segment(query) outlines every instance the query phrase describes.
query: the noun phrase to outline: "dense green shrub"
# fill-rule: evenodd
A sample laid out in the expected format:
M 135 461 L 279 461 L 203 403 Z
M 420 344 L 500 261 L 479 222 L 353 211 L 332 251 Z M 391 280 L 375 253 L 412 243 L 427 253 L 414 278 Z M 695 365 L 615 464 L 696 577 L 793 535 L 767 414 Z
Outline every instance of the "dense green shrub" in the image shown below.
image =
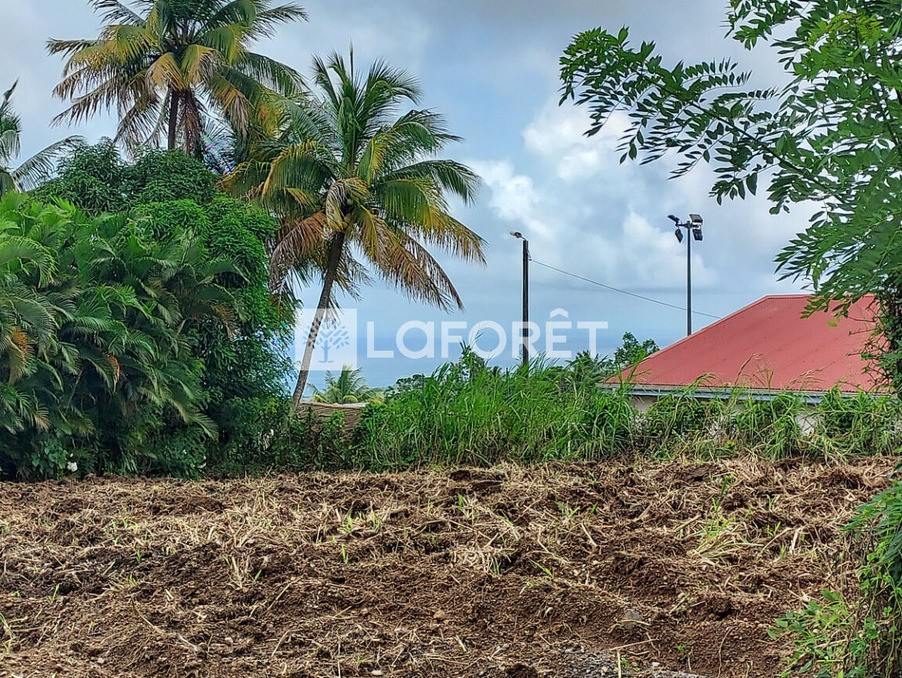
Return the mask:
M 659 439 L 672 436 L 684 436 L 688 434 L 709 434 L 718 416 L 723 410 L 722 401 L 697 398 L 689 391 L 665 395 L 654 402 L 644 416 L 643 432 L 652 439 Z
M 896 453 L 902 446 L 902 410 L 896 397 L 861 393 L 853 397 L 844 396 L 835 389 L 827 393 L 817 407 L 816 414 L 817 431 L 825 441 L 825 445 L 833 447 L 836 454 L 843 456 L 850 455 Z
M 64 162 L 58 178 L 36 190 L 36 196 L 68 199 L 90 214 L 127 213 L 145 238 L 164 241 L 190 232 L 208 260 L 230 263 L 217 274 L 217 282 L 230 292 L 232 302 L 228 310 L 228 324 L 212 319 L 196 321 L 187 332 L 194 354 L 203 364 L 199 401 L 206 416 L 216 425 L 218 437 L 184 454 L 185 459 L 207 460 L 210 465 L 236 464 L 237 442 L 261 436 L 271 401 L 284 395 L 293 368 L 289 358 L 295 306 L 291 298 L 276 299 L 268 289 L 268 247 L 278 228 L 278 222 L 256 207 L 222 194 L 217 187 L 217 177 L 199 161 L 179 152 L 148 151 L 131 164 L 124 161 L 110 142 L 82 147 Z M 181 449 L 185 433 L 178 421 L 166 420 L 154 438 L 143 441 L 147 449 L 167 460 L 171 450 Z M 257 407 L 260 413 L 237 420 L 233 412 Z M 256 451 L 243 445 L 249 456 L 248 464 L 255 464 Z
M 501 460 L 532 461 L 599 458 L 627 451 L 648 456 L 713 458 L 745 452 L 776 459 L 797 456 L 827 457 L 897 452 L 902 442 L 902 411 L 897 398 L 865 394 L 849 397 L 836 392 L 828 394 L 818 406 L 806 404 L 798 393 L 777 393 L 765 400 L 753 399 L 747 391 L 737 389 L 713 400 L 697 398 L 692 388 L 661 397 L 642 415 L 631 405 L 628 387 L 598 384 L 596 372 L 583 359 L 566 366 L 531 365 L 529 369 L 504 370 L 488 367 L 469 353 L 458 363 L 443 366 L 430 376 L 419 375 L 401 381 L 386 393 L 384 403 L 367 407 L 356 434 L 352 452 L 355 466 L 375 470 L 430 464 L 491 464 Z
M 210 201 L 216 196 L 216 176 L 199 161 L 179 152 L 149 150 L 133 164 L 125 163 L 113 142 L 107 140 L 93 146 L 80 146 L 68 157 L 61 161 L 58 176 L 35 191 L 35 198 L 46 201 L 58 198 L 71 202 L 90 215 L 127 212 L 136 205 L 177 200 L 191 200 L 202 204 Z
M 229 326 L 235 297 L 218 279 L 222 273 L 235 271 L 231 264 L 209 257 L 190 230 L 159 239 L 146 237 L 138 223 L 121 215 L 90 218 L 69 204 L 45 205 L 14 193 L 0 201 L 0 384 L 0 464 L 6 476 L 49 477 L 71 470 L 185 474 L 196 470 L 203 456 L 199 442 L 217 429 L 205 412 L 204 364 L 197 351 L 197 336 L 203 326 Z M 161 441 L 161 431 L 177 431 L 177 438 Z
M 787 392 L 776 394 L 773 398 L 765 400 L 750 400 L 737 410 L 732 419 L 729 430 L 737 443 L 748 450 L 772 458 L 778 458 L 792 456 L 801 452 L 803 443 L 802 418 L 805 412 L 804 402 L 798 394 Z

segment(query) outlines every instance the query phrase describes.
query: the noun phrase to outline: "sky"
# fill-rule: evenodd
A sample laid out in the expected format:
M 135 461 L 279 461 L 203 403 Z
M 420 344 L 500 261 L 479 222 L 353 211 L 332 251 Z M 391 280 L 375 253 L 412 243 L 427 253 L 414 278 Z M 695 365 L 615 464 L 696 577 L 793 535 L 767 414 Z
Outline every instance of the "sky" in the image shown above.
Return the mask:
M 626 331 L 666 346 L 685 335 L 686 245 L 678 243 L 667 215 L 703 214 L 705 239 L 692 248 L 694 324 L 695 330 L 768 294 L 798 292 L 801 284 L 776 280 L 774 256 L 808 222 L 806 213 L 772 216 L 763 197 L 719 205 L 707 194 L 713 178 L 707 167 L 679 180 L 668 180 L 668 162 L 649 165 L 619 164 L 617 119 L 597 137 L 585 137 L 590 122 L 585 109 L 559 103 L 558 59 L 576 33 L 599 26 L 612 31 L 629 25 L 633 41 L 654 40 L 668 61 L 734 57 L 754 73 L 753 82 L 773 83 L 782 76 L 774 54 L 762 49 L 749 54 L 724 35 L 725 0 L 678 2 L 659 0 L 559 0 L 553 3 L 536 0 L 381 0 L 306 0 L 309 22 L 288 26 L 256 49 L 307 72 L 313 55 L 353 49 L 358 65 L 380 58 L 415 75 L 424 92 L 422 105 L 444 114 L 450 131 L 464 138 L 444 153 L 478 171 L 484 183 L 473 205 L 453 204 L 453 214 L 485 239 L 485 267 L 438 256 L 464 298 L 465 310 L 448 313 L 408 301 L 404 294 L 380 282 L 364 289 L 360 300 L 342 298 L 342 307 L 357 312 L 359 365 L 372 385 L 387 385 L 408 374 L 431 371 L 442 359 L 366 358 L 367 323 L 374 323 L 372 347 L 391 350 L 397 331 L 409 322 L 465 322 L 468 330 L 484 320 L 508 327 L 521 316 L 521 248 L 508 232 L 520 230 L 529 240 L 533 261 L 678 307 L 672 308 L 608 290 L 533 263 L 530 272 L 530 316 L 541 324 L 560 308 L 571 322 L 607 322 L 598 335 L 597 353 L 612 353 Z M 74 127 L 49 125 L 65 105 L 51 96 L 63 63 L 45 52 L 47 38 L 82 38 L 95 36 L 101 21 L 85 0 L 1 0 L 6 21 L 0 24 L 0 58 L 8 80 L 20 79 L 14 103 L 24 122 L 23 157 L 68 134 L 79 134 L 92 141 L 114 134 L 116 120 L 108 114 Z M 566 347 L 575 350 L 588 349 L 586 333 L 569 332 Z M 424 347 L 425 337 L 415 329 L 407 334 L 409 348 Z M 311 288 L 301 294 L 308 307 L 315 305 L 319 290 Z M 511 343 L 495 363 L 510 364 L 514 361 Z

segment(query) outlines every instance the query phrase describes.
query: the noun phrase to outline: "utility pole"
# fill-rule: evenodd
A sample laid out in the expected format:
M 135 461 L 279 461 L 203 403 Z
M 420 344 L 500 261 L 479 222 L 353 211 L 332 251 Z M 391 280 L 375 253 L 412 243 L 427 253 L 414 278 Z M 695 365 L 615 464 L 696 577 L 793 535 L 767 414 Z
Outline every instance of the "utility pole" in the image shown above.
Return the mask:
M 513 231 L 509 234 L 522 241 L 522 323 L 521 327 L 522 353 L 522 366 L 527 367 L 529 362 L 528 341 L 529 303 L 529 263 L 530 257 L 528 241 L 520 231 Z
M 679 218 L 673 215 L 669 215 L 669 219 L 675 223 L 675 235 L 680 244 L 684 237 L 682 229 L 686 229 L 687 252 L 687 336 L 692 335 L 692 293 L 691 270 L 691 244 L 693 240 L 699 241 L 703 241 L 702 225 L 703 227 L 703 220 L 701 216 L 697 214 L 689 214 L 689 220 L 685 222 L 681 222 Z
M 691 248 L 692 238 L 687 238 L 687 336 L 692 335 L 692 318 L 691 267 Z

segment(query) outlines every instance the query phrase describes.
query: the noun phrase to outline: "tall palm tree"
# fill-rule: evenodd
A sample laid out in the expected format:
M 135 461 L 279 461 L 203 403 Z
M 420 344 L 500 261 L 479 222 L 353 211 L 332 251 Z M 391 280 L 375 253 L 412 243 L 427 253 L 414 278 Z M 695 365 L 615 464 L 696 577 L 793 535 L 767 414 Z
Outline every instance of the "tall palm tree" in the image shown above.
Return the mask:
M 356 74 L 352 55 L 349 63 L 334 53 L 327 61 L 313 60 L 317 96 L 286 109 L 280 134 L 256 141 L 250 151 L 251 160 L 239 165 L 226 182 L 235 191 L 249 195 L 284 220 L 272 257 L 273 284 L 283 290 L 298 279 L 305 280 L 313 268 L 322 272 L 322 291 L 306 344 L 294 398 L 296 408 L 303 397 L 318 332 L 327 310 L 334 305 L 333 286 L 353 291 L 368 280 L 366 265 L 415 299 L 432 303 L 442 308 L 463 307 L 457 290 L 426 246 L 436 246 L 467 260 L 483 263 L 482 238 L 450 215 L 445 195 L 451 194 L 470 202 L 478 185 L 478 177 L 463 164 L 434 157 L 447 143 L 458 139 L 447 132 L 441 117 L 432 111 L 415 109 L 400 113 L 401 106 L 419 102 L 419 89 L 413 78 L 378 61 L 363 78 Z
M 12 97 L 19 82 L 15 82 L 3 95 L 0 105 L 0 196 L 13 191 L 31 190 L 51 173 L 60 154 L 79 142 L 79 137 L 69 137 L 46 148 L 17 166 L 12 166 L 21 151 L 21 120 L 12 107 Z
M 117 138 L 132 144 L 157 142 L 165 135 L 170 150 L 180 147 L 193 155 L 201 152 L 205 127 L 211 123 L 211 115 L 225 119 L 239 134 L 245 132 L 258 107 L 273 90 L 284 95 L 295 95 L 301 87 L 301 76 L 288 66 L 250 50 L 251 44 L 259 38 L 271 35 L 277 25 L 307 18 L 303 9 L 293 3 L 276 6 L 269 0 L 88 0 L 95 10 L 104 12 L 105 25 L 97 38 L 85 40 L 49 40 L 48 51 L 67 57 L 62 80 L 55 89 L 55 95 L 73 104 L 55 120 L 79 122 L 102 109 L 117 109 L 120 119 Z

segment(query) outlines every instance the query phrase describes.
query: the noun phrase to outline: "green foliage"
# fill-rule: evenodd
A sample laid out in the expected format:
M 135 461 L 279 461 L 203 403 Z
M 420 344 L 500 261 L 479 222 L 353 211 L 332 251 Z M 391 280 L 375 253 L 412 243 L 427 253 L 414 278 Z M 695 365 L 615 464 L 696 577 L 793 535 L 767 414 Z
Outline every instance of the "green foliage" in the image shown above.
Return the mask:
M 216 176 L 199 161 L 179 152 L 169 152 L 150 150 L 144 152 L 134 164 L 125 166 L 126 176 L 122 188 L 128 204 L 135 205 L 164 202 L 176 200 L 192 200 L 201 204 L 209 202 L 216 194 Z
M 679 177 L 700 163 L 711 163 L 717 175 L 711 193 L 717 198 L 744 198 L 766 179 L 774 213 L 788 211 L 793 204 L 821 205 L 806 231 L 798 235 L 776 259 L 784 276 L 809 279 L 817 293 L 811 309 L 837 305 L 840 312 L 861 295 L 876 293 L 880 299 L 888 345 L 878 347 L 891 355 L 884 365 L 902 390 L 902 303 L 902 252 L 896 243 L 902 223 L 902 102 L 897 95 L 902 79 L 902 24 L 897 3 L 883 0 L 816 0 L 812 2 L 734 0 L 728 16 L 732 37 L 749 49 L 762 42 L 774 47 L 790 80 L 787 86 L 756 90 L 748 87 L 749 75 L 729 60 L 666 66 L 651 42 L 631 47 L 627 28 L 615 35 L 598 28 L 578 35 L 562 57 L 563 94 L 590 107 L 593 123 L 589 133 L 597 133 L 615 111 L 625 111 L 631 124 L 621 146 L 623 157 L 650 163 L 673 150 L 680 158 L 674 174 Z
M 561 382 L 559 370 L 538 365 L 510 371 L 487 367 L 467 351 L 458 363 L 446 365 L 416 383 L 407 382 L 387 394 L 384 404 L 369 406 L 358 430 L 359 463 L 366 468 L 385 469 L 432 463 L 489 465 L 501 460 L 537 461 L 555 459 L 598 458 L 626 450 L 632 440 L 634 412 L 623 394 L 594 388 L 572 391 Z
M 291 97 L 299 91 L 303 82 L 297 71 L 250 49 L 256 39 L 269 35 L 276 26 L 307 18 L 302 9 L 293 3 L 276 5 L 270 0 L 148 0 L 137 3 L 135 9 L 118 0 L 88 0 L 95 9 L 103 12 L 103 28 L 94 40 L 49 40 L 48 51 L 67 58 L 62 80 L 53 93 L 72 104 L 57 120 L 79 122 L 105 110 L 115 109 L 120 118 L 116 139 L 136 148 L 144 144 L 155 145 L 164 137 L 170 151 L 179 148 L 195 156 L 203 153 L 205 133 L 217 122 L 225 122 L 238 134 L 244 134 L 255 119 L 265 120 L 268 109 L 267 102 L 277 94 Z
M 283 397 L 264 398 L 233 398 L 224 404 L 224 411 L 231 423 L 232 433 L 211 457 L 206 473 L 213 475 L 237 476 L 262 474 L 274 469 L 281 471 L 300 471 L 310 468 L 308 448 L 311 434 L 305 421 L 290 414 L 290 401 Z
M 52 171 L 59 154 L 81 142 L 78 137 L 70 137 L 54 144 L 16 166 L 11 165 L 17 158 L 21 149 L 20 139 L 22 130 L 20 117 L 12 109 L 12 97 L 17 86 L 17 81 L 4 94 L 0 102 L 0 197 L 8 192 L 26 190 L 47 177 Z
M 876 628 L 869 619 L 866 633 L 858 637 L 849 637 L 849 630 L 856 625 L 855 612 L 843 596 L 831 591 L 822 591 L 822 600 L 808 601 L 802 610 L 791 612 L 776 621 L 775 627 L 771 632 L 771 637 L 791 636 L 793 643 L 793 651 L 787 661 L 787 667 L 781 674 L 782 678 L 803 675 L 815 678 L 869 678 L 875 675 L 868 670 L 868 657 L 870 653 L 870 642 L 874 640 Z
M 269 293 L 267 245 L 278 230 L 278 223 L 257 208 L 219 193 L 216 177 L 199 162 L 179 152 L 148 151 L 131 164 L 124 162 L 110 142 L 91 147 L 82 147 L 65 160 L 58 178 L 34 191 L 34 197 L 46 200 L 71 200 L 102 223 L 127 223 L 137 241 L 165 247 L 174 242 L 190 243 L 191 254 L 211 269 L 212 283 L 226 294 L 225 300 L 207 294 L 203 287 L 181 291 L 186 305 L 181 314 L 191 320 L 179 326 L 179 356 L 193 366 L 191 407 L 198 411 L 215 437 L 198 437 L 196 430 L 170 411 L 169 406 L 141 407 L 126 421 L 114 416 L 101 422 L 102 412 L 91 414 L 93 428 L 109 437 L 81 453 L 73 452 L 68 431 L 57 462 L 41 470 L 40 475 L 56 475 L 66 468 L 70 456 L 82 471 L 137 473 L 195 473 L 207 463 L 216 464 L 233 447 L 263 435 L 264 420 L 272 400 L 284 396 L 286 380 L 292 368 L 287 357 L 295 306 L 290 298 L 276 299 Z M 80 252 L 91 235 L 87 228 L 64 244 Z M 140 457 L 106 458 L 107 449 L 141 449 Z
M 450 214 L 447 198 L 452 195 L 468 202 L 474 198 L 479 179 L 467 166 L 436 157 L 455 137 L 448 132 L 441 117 L 433 111 L 413 109 L 401 112 L 402 107 L 419 103 L 419 86 L 409 75 L 377 61 L 365 75 L 356 70 L 354 62 L 333 54 L 328 60 L 314 59 L 315 92 L 306 101 L 284 106 L 273 134 L 256 139 L 249 147 L 249 160 L 239 165 L 225 181 L 235 195 L 249 195 L 271 213 L 279 215 L 284 224 L 272 252 L 273 274 L 283 290 L 321 271 L 323 284 L 317 310 L 334 306 L 333 286 L 352 292 L 369 281 L 371 271 L 412 298 L 448 309 L 463 305 L 458 292 L 430 250 L 437 248 L 468 261 L 483 262 L 482 239 Z M 321 323 L 312 322 L 293 399 L 298 408 L 306 389 L 308 370 Z
M 653 339 L 647 339 L 641 343 L 631 332 L 627 332 L 623 335 L 621 346 L 616 349 L 613 355 L 613 365 L 617 371 L 623 371 L 635 366 L 646 358 L 660 350 L 657 344 Z
M 134 164 L 125 163 L 113 142 L 106 139 L 95 146 L 80 146 L 61 160 L 58 176 L 39 187 L 34 193 L 37 198 L 47 201 L 58 198 L 72 202 L 91 215 L 126 212 L 139 205 L 172 201 L 189 200 L 201 204 L 209 203 L 217 194 L 216 187 L 217 177 L 200 162 L 182 153 L 151 150 L 145 151 Z
M 233 441 L 243 441 L 262 434 L 261 423 L 272 399 L 284 394 L 286 381 L 293 369 L 288 356 L 293 327 L 294 303 L 290 297 L 275 299 L 268 289 L 269 263 L 267 247 L 278 231 L 278 223 L 258 208 L 220 193 L 217 188 L 217 177 L 200 162 L 180 152 L 147 151 L 132 164 L 124 162 L 110 141 L 95 146 L 81 148 L 65 161 L 58 177 L 35 192 L 40 197 L 56 196 L 71 200 L 92 214 L 127 212 L 148 238 L 165 240 L 187 233 L 193 234 L 209 258 L 231 262 L 231 268 L 220 272 L 216 280 L 231 293 L 233 303 L 228 311 L 229 327 L 213 322 L 198 323 L 190 333 L 194 349 L 204 365 L 203 387 L 204 411 L 218 427 L 218 440 L 205 446 L 211 464 L 223 463 Z M 250 416 L 239 424 L 232 414 L 236 410 L 246 411 L 255 401 L 260 405 L 260 417 Z M 179 436 L 183 433 L 175 426 L 167 428 L 157 442 L 167 448 L 166 435 Z
M 670 393 L 654 401 L 645 414 L 642 429 L 649 445 L 660 445 L 661 441 L 672 439 L 683 441 L 687 439 L 713 435 L 717 424 L 721 419 L 726 408 L 722 400 L 708 400 L 699 398 L 691 390 L 683 392 Z
M 752 450 L 756 450 L 771 458 L 780 458 L 798 455 L 801 450 L 802 440 L 801 418 L 804 413 L 804 403 L 798 395 L 791 393 L 780 393 L 769 399 L 750 402 L 733 417 L 731 429 L 738 443 Z
M 895 482 L 891 487 L 861 507 L 847 529 L 852 533 L 858 550 L 868 550 L 865 562 L 857 571 L 857 596 L 852 591 L 845 595 L 827 591 L 823 593 L 823 600 L 809 602 L 803 610 L 791 613 L 778 621 L 773 635 L 788 635 L 793 641 L 795 650 L 783 675 L 794 676 L 801 672 L 821 678 L 892 678 L 900 674 L 902 662 L 902 539 L 902 484 Z
M 311 411 L 300 417 L 293 412 L 290 399 L 283 397 L 273 397 L 265 401 L 232 399 L 229 403 L 229 411 L 234 423 L 234 434 L 211 459 L 206 471 L 208 475 L 225 476 L 263 475 L 272 472 L 298 472 L 316 470 L 336 471 L 359 467 L 353 432 L 346 427 L 343 412 L 335 412 L 324 422 Z
M 129 197 L 125 187 L 131 182 L 126 182 L 127 166 L 122 162 L 118 151 L 112 142 L 104 141 L 97 145 L 77 148 L 71 155 L 61 161 L 59 175 L 36 189 L 33 194 L 37 199 L 49 202 L 54 199 L 60 199 L 76 204 L 89 215 L 98 215 L 104 213 L 119 213 L 124 211 Z
M 0 381 L 0 468 L 24 477 L 58 476 L 74 464 L 84 472 L 193 473 L 199 465 L 197 441 L 216 432 L 215 424 L 202 412 L 204 364 L 196 354 L 198 328 L 208 324 L 227 327 L 234 296 L 217 280 L 223 272 L 235 272 L 228 263 L 209 257 L 190 232 L 174 233 L 163 239 L 148 238 L 138 223 L 121 215 L 89 218 L 67 203 L 49 206 L 13 194 L 0 201 Z M 154 445 L 168 425 L 176 427 L 182 439 Z
M 842 396 L 838 390 L 834 389 L 826 394 L 817 408 L 817 422 L 818 430 L 827 445 L 832 444 L 839 454 L 894 454 L 899 452 L 901 440 L 898 425 L 900 410 L 897 399 L 887 396 L 877 396 L 861 393 L 851 398 Z
M 565 368 L 532 364 L 529 369 L 505 370 L 487 366 L 475 356 L 466 352 L 459 363 L 442 366 L 434 374 L 404 379 L 386 393 L 384 403 L 367 407 L 355 434 L 354 466 L 374 470 L 393 469 L 426 464 L 492 464 L 502 460 L 529 462 L 550 460 L 593 459 L 633 452 L 654 457 L 684 457 L 710 459 L 744 452 L 772 459 L 795 457 L 829 458 L 861 454 L 895 454 L 902 448 L 902 432 L 896 423 L 902 415 L 902 406 L 895 397 L 862 395 L 850 397 L 830 392 L 818 406 L 806 404 L 797 393 L 777 393 L 766 399 L 753 399 L 747 391 L 738 388 L 717 398 L 699 399 L 694 388 L 667 394 L 656 400 L 644 414 L 633 407 L 628 387 L 601 384 L 582 361 L 574 361 Z
M 325 388 L 321 390 L 314 386 L 313 402 L 320 403 L 345 404 L 361 403 L 376 400 L 381 396 L 381 392 L 377 389 L 370 388 L 367 384 L 359 369 L 353 369 L 349 367 L 343 367 L 337 377 L 328 371 L 325 376 Z
M 657 344 L 651 338 L 640 343 L 632 333 L 628 332 L 623 335 L 621 346 L 617 348 L 611 356 L 593 356 L 586 351 L 578 354 L 567 364 L 567 368 L 563 373 L 564 379 L 575 387 L 588 385 L 593 387 L 615 377 L 629 378 L 630 371 L 644 359 L 659 350 Z

